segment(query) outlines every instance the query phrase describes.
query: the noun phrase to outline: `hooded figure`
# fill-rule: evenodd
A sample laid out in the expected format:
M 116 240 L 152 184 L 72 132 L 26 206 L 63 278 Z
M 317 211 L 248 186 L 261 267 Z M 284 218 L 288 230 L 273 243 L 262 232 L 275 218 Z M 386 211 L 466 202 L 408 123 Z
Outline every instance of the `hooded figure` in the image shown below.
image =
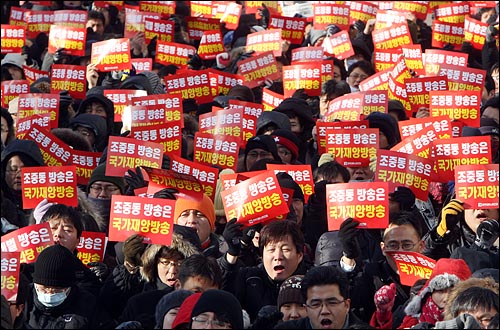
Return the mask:
M 290 120 L 289 120 L 288 116 L 280 112 L 270 111 L 263 111 L 257 120 L 256 129 L 256 135 L 271 134 L 274 130 L 279 129 L 291 130 Z
M 398 143 L 401 142 L 401 138 L 396 119 L 392 116 L 388 114 L 379 112 L 373 112 L 364 118 L 369 121 L 369 128 L 379 128 L 380 132 L 385 136 L 386 141 L 384 141 L 381 135 L 379 142 L 380 149 L 386 149 L 388 150 L 394 146 Z
M 99 115 L 106 119 L 106 129 L 108 135 L 112 135 L 114 131 L 114 103 L 100 92 L 99 92 L 93 88 L 87 92 L 86 98 L 81 102 L 75 117 L 85 113 L 89 113 Z M 101 114 L 93 113 L 87 110 L 94 102 L 99 103 L 104 106 L 105 114 Z
M 156 322 L 155 329 L 167 329 L 171 328 L 173 321 L 169 321 L 168 325 L 165 323 L 167 318 L 165 318 L 169 311 L 175 308 L 179 308 L 182 304 L 184 300 L 193 294 L 190 290 L 180 289 L 171 292 L 162 297 L 156 306 L 155 316 Z
M 165 94 L 164 88 L 159 77 L 156 73 L 149 71 L 144 71 L 134 76 L 130 76 L 125 79 L 121 84 L 120 89 L 145 90 L 148 95 L 161 94 Z
M 95 152 L 103 152 L 108 143 L 109 135 L 107 129 L 107 124 L 106 120 L 102 117 L 94 114 L 83 113 L 75 117 L 70 120 L 69 127 L 73 130 L 84 136 L 90 143 L 93 148 Z M 93 136 L 88 136 L 83 132 L 79 131 L 79 127 L 89 130 L 93 133 Z
M 245 148 L 244 159 L 244 171 L 249 171 L 252 167 L 258 160 L 267 158 L 271 158 L 277 161 L 281 162 L 281 158 L 278 153 L 276 144 L 272 136 L 268 135 L 259 135 L 253 137 L 248 140 Z M 263 151 L 258 152 L 254 149 L 262 149 Z M 263 153 L 267 153 L 266 152 L 270 155 L 264 157 Z

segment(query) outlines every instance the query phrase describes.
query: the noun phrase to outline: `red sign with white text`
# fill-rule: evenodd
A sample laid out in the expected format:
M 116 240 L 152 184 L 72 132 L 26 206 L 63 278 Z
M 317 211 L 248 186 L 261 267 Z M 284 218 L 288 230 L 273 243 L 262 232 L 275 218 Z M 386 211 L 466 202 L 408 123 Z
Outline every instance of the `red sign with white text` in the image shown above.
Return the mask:
M 369 128 L 367 129 L 346 129 L 337 131 L 335 130 L 327 132 L 326 141 L 326 152 L 332 154 L 337 162 L 346 167 L 364 167 L 369 165 L 370 158 L 375 157 L 379 144 L 379 130 L 375 128 Z
M 85 98 L 86 92 L 86 66 L 58 64 L 53 64 L 51 68 L 51 93 L 58 93 L 62 91 L 67 90 L 73 98 L 81 100 Z
M 245 80 L 245 85 L 251 88 L 257 87 L 261 85 L 266 79 L 273 80 L 278 79 L 281 75 L 278 69 L 277 63 L 274 55 L 270 52 L 266 52 L 238 62 L 238 68 L 240 75 L 242 75 Z
M 117 71 L 130 69 L 132 65 L 130 60 L 131 58 L 130 42 L 129 38 L 122 38 L 118 39 L 111 39 L 94 43 L 92 44 L 91 59 L 91 63 L 96 65 L 96 69 L 101 72 Z
M 464 202 L 464 209 L 498 209 L 499 205 L 499 164 L 485 164 L 483 165 L 459 165 L 455 167 L 455 186 L 456 198 Z
M 28 80 L 5 80 L 1 82 L 1 106 L 5 108 L 9 108 L 9 102 L 20 95 L 20 94 L 24 94 L 29 93 L 29 88 L 30 84 Z
M 214 167 L 201 164 L 188 160 L 176 155 L 170 156 L 171 161 L 170 165 L 172 171 L 183 174 L 190 175 L 197 179 L 201 185 L 204 194 L 205 194 L 213 200 L 214 200 L 216 187 L 219 171 L 218 169 Z
M 282 48 L 282 44 L 281 29 L 275 29 L 271 30 L 263 30 L 265 31 L 251 33 L 247 35 L 246 48 L 246 52 L 254 50 L 256 54 L 266 53 L 271 51 L 275 57 L 281 56 Z
M 7 301 L 15 303 L 17 299 L 18 289 L 19 285 L 20 263 L 20 252 L 4 252 L 2 248 L 1 267 L 1 293 L 7 300 Z
M 93 262 L 103 262 L 107 238 L 106 237 L 106 233 L 102 232 L 98 232 L 82 231 L 79 243 L 76 248 L 78 252 L 76 257 L 81 260 L 83 264 L 88 267 L 88 263 Z
M 273 170 L 276 175 L 280 172 L 284 172 L 290 175 L 293 179 L 300 187 L 304 195 L 305 202 L 303 203 L 307 204 L 309 198 L 314 192 L 314 180 L 310 164 L 298 165 L 292 165 L 270 164 L 266 164 L 266 168 L 269 170 Z
M 236 171 L 241 140 L 241 138 L 223 135 L 216 135 L 198 132 L 195 133 L 194 148 L 194 161 L 211 166 L 214 165 L 224 168 L 230 168 Z
M 29 225 L 10 232 L 1 237 L 1 247 L 2 257 L 4 252 L 21 252 L 20 259 L 20 263 L 31 263 L 35 262 L 39 254 L 47 247 L 54 245 L 53 238 L 49 222 L 44 222 L 44 223 Z
M 415 282 L 421 279 L 429 279 L 432 274 L 432 271 L 435 265 L 435 260 L 432 259 L 422 254 L 416 252 L 408 251 L 386 251 L 393 259 L 395 261 L 399 271 L 400 281 L 402 285 L 413 286 Z
M 52 25 L 50 29 L 49 38 L 49 42 L 48 53 L 53 54 L 60 48 L 64 48 L 66 53 L 73 56 L 85 56 L 85 50 L 87 30 L 86 28 L 77 28 L 73 27 L 56 25 Z
M 14 53 L 21 53 L 22 48 L 25 44 L 26 40 L 26 27 L 18 26 L 13 25 L 1 24 L 1 54 Z

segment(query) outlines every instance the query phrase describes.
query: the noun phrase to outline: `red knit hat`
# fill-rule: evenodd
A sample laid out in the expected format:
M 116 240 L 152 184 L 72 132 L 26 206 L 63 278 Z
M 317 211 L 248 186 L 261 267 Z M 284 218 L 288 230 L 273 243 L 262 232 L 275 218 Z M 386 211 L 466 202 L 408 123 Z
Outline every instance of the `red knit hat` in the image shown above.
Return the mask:
M 185 299 L 181 305 L 172 325 L 172 329 L 176 329 L 182 325 L 189 324 L 191 320 L 191 314 L 194 307 L 198 301 L 202 293 L 203 292 L 199 292 L 191 295 Z

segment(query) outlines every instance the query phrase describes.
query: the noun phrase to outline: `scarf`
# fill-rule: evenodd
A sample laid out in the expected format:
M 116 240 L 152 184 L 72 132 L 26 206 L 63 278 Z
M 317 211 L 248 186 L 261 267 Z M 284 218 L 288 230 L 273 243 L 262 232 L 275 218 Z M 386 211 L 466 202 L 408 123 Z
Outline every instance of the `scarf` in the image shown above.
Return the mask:
M 421 314 L 419 318 L 419 322 L 426 322 L 435 325 L 436 322 L 444 320 L 443 319 L 443 310 L 438 307 L 434 302 L 431 295 L 430 294 L 425 303 L 422 307 Z

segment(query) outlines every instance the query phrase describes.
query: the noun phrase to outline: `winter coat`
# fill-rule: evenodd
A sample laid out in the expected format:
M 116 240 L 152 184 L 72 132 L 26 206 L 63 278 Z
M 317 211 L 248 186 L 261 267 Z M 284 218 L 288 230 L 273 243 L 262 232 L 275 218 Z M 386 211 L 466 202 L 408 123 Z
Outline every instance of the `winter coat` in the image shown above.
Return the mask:
M 309 317 L 304 317 L 306 318 L 302 318 L 295 320 L 291 320 L 282 322 L 277 324 L 273 329 L 312 329 L 311 323 Z M 369 329 L 370 327 L 368 324 L 356 317 L 353 313 L 349 312 L 348 317 L 346 320 L 346 324 L 344 324 L 343 329 Z

